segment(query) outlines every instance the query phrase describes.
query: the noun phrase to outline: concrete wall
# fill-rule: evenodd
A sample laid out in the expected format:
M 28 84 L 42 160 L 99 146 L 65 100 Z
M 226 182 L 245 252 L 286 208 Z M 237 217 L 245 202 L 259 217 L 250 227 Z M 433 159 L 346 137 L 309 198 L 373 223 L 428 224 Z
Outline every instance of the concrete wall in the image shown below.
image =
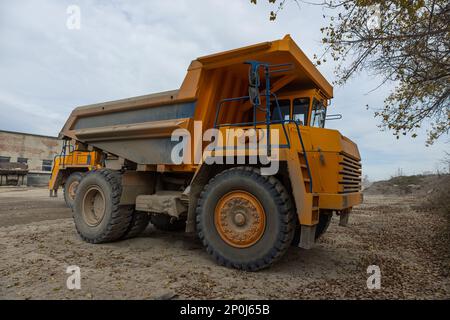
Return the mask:
M 22 133 L 3 131 L 0 130 L 0 156 L 6 157 L 10 157 L 10 162 L 18 162 L 19 157 L 28 159 L 27 165 L 29 170 L 28 183 L 30 185 L 45 185 L 50 177 L 50 172 L 42 171 L 43 160 L 53 160 L 55 156 L 61 152 L 62 142 L 55 137 L 44 136 Z
M 27 176 L 27 185 L 30 186 L 38 187 L 39 186 L 41 187 L 48 186 L 50 177 L 51 175 L 50 173 L 46 173 L 30 172 Z

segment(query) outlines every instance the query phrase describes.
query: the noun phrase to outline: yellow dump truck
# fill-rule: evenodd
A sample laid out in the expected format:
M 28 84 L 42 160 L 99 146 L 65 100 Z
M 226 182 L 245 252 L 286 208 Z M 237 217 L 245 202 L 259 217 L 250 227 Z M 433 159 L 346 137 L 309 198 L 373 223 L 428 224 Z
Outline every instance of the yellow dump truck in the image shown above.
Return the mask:
M 78 144 L 75 146 L 71 145 L 66 139 L 64 142 L 61 153 L 54 158 L 53 165 L 49 185 L 50 197 L 56 197 L 59 187 L 63 185 L 64 199 L 68 207 L 72 208 L 74 203 L 77 186 L 86 172 L 101 167 L 102 152 L 96 151 L 86 151 L 79 149 L 82 145 Z
M 291 244 L 309 249 L 326 230 L 334 213 L 340 216 L 340 225 L 346 225 L 352 207 L 361 203 L 361 163 L 357 145 L 336 130 L 325 129 L 329 101 L 333 96 L 333 89 L 288 34 L 283 39 L 254 45 L 198 58 L 191 63 L 180 89 L 176 90 L 75 108 L 60 133 L 60 138 L 72 142 L 81 153 L 95 155 L 95 161 L 82 168 L 85 172 L 74 190 L 73 214 L 77 231 L 83 240 L 92 243 L 102 243 L 136 236 L 151 222 L 159 228 L 167 230 L 183 229 L 187 232 L 196 232 L 211 256 L 221 265 L 253 271 L 268 267 L 281 257 Z M 62 175 L 67 178 L 74 172 L 80 172 L 74 166 L 66 165 L 70 169 Z M 54 176 L 59 171 L 55 162 Z

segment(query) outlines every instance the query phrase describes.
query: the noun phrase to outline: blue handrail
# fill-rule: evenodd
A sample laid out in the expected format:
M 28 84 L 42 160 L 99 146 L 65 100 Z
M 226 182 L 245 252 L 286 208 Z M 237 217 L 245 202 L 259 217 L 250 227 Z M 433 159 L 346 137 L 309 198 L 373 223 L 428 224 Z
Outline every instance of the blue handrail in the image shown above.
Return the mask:
M 229 126 L 254 126 L 255 128 L 259 124 L 265 124 L 267 131 L 267 139 L 268 155 L 270 156 L 271 152 L 270 131 L 270 125 L 281 123 L 286 139 L 288 149 L 291 146 L 289 137 L 285 127 L 285 123 L 295 123 L 297 132 L 305 159 L 305 162 L 310 181 L 310 191 L 312 194 L 313 186 L 313 180 L 301 132 L 298 122 L 294 120 L 286 120 L 282 119 L 282 115 L 277 96 L 270 91 L 270 74 L 292 70 L 292 65 L 293 64 L 276 64 L 272 65 L 255 61 L 249 61 L 245 63 L 250 64 L 251 72 L 257 73 L 260 67 L 264 67 L 264 72 L 266 83 L 265 93 L 266 115 L 265 121 L 256 121 L 256 109 L 259 105 L 260 101 L 258 98 L 256 104 L 252 100 L 253 108 L 253 122 L 230 123 L 222 124 L 217 123 L 219 114 L 222 106 L 224 103 L 248 99 L 251 99 L 250 95 L 233 98 L 227 98 L 220 101 L 217 105 L 214 123 L 214 128 L 217 128 Z M 276 107 L 280 120 L 271 120 L 270 99 L 271 95 L 275 98 Z M 290 68 L 271 70 L 269 68 L 274 68 L 287 67 L 288 65 Z

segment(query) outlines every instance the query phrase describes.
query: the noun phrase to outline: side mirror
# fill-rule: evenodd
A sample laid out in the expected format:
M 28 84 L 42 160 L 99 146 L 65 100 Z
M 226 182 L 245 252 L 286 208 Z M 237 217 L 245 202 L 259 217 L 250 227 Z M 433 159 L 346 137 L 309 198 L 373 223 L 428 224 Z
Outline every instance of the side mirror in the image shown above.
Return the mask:
M 249 95 L 250 100 L 253 106 L 258 106 L 261 104 L 259 91 L 259 87 L 249 85 L 248 89 Z
M 329 121 L 327 120 L 338 120 L 342 119 L 342 114 L 330 114 L 332 115 L 327 115 L 325 119 L 325 120 Z
M 249 81 L 249 88 L 248 86 L 249 97 L 252 104 L 253 105 L 259 106 L 261 102 L 260 99 L 260 95 L 259 91 L 260 81 L 259 69 L 260 63 L 256 61 L 249 61 L 245 62 L 245 63 L 250 65 L 248 77 Z

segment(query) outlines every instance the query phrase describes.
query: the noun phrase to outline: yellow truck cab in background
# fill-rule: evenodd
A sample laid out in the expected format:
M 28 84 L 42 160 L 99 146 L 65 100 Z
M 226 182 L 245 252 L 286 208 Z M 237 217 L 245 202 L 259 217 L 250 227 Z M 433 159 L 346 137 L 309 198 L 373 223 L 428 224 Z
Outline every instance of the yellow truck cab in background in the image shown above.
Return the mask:
M 56 197 L 59 187 L 63 185 L 64 198 L 67 206 L 72 207 L 75 197 L 76 189 L 84 174 L 89 171 L 101 167 L 101 152 L 95 151 L 84 151 L 78 150 L 79 145 L 74 146 L 66 143 L 64 143 L 62 152 L 54 158 L 53 165 L 48 187 L 50 192 L 50 197 Z

